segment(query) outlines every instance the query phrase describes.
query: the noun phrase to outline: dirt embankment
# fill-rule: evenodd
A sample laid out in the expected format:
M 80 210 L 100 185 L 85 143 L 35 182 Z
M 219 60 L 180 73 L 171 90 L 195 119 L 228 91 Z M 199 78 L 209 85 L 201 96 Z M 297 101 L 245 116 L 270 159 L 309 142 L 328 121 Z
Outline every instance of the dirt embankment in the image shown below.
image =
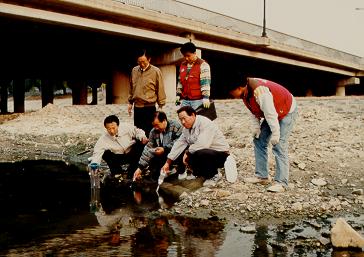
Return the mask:
M 342 213 L 364 214 L 364 172 L 363 168 L 364 158 L 364 99 L 360 97 L 348 97 L 346 98 L 298 98 L 299 117 L 290 139 L 290 189 L 280 194 L 268 193 L 265 186 L 244 183 L 244 179 L 253 175 L 254 169 L 254 156 L 250 126 L 247 111 L 240 101 L 231 100 L 217 101 L 218 118 L 216 121 L 230 143 L 232 152 L 236 157 L 239 173 L 237 182 L 232 184 L 223 179 L 215 187 L 203 188 L 184 194 L 182 200 L 167 212 L 206 217 L 215 215 L 233 220 L 242 220 L 247 219 L 256 220 L 302 216 L 312 216 Z M 54 105 L 49 105 L 44 108 L 34 112 L 18 115 L 0 115 L 0 129 L 2 137 L 0 144 L 0 161 L 4 162 L 28 159 L 53 159 L 85 163 L 99 135 L 103 132 L 102 122 L 105 115 L 116 114 L 124 121 L 133 122 L 126 114 L 126 106 L 119 105 L 58 107 Z M 174 105 L 168 105 L 164 108 L 169 118 L 176 118 Z M 270 155 L 270 165 L 271 175 L 274 176 L 274 158 Z

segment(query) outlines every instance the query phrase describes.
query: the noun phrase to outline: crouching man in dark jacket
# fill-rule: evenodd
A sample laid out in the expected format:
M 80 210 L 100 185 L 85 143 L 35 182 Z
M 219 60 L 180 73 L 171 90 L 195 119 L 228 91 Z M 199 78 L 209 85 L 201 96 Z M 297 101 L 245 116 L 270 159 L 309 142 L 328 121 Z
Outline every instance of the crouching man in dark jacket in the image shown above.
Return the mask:
M 166 114 L 160 111 L 154 112 L 153 127 L 150 133 L 149 138 L 149 143 L 145 146 L 139 161 L 138 167 L 134 173 L 134 180 L 139 180 L 143 174 L 145 174 L 148 169 L 150 170 L 152 179 L 157 179 L 160 173 L 161 168 L 167 160 L 167 156 L 170 152 L 174 143 L 180 136 L 182 132 L 182 126 L 177 121 L 173 120 L 168 120 Z M 184 170 L 181 164 L 178 166 L 182 168 L 181 172 L 183 173 Z M 179 168 L 177 168 L 176 172 L 179 172 Z M 182 165 L 182 157 L 180 161 Z

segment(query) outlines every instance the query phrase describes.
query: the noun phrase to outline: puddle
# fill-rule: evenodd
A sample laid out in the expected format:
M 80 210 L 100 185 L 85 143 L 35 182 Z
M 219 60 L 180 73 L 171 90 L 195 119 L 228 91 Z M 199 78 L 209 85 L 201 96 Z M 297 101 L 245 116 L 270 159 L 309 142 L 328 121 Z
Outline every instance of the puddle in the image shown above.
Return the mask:
M 170 199 L 165 195 L 157 195 L 154 187 L 145 186 L 142 190 L 133 191 L 126 185 L 110 185 L 106 188 L 91 190 L 88 175 L 85 168 L 54 161 L 25 161 L 17 163 L 0 163 L 0 205 L 2 206 L 0 214 L 0 256 L 204 256 L 281 256 L 364 257 L 362 250 L 347 250 L 333 249 L 328 241 L 331 222 L 336 218 L 327 216 L 316 219 L 307 219 L 295 222 L 284 222 L 278 225 L 245 223 L 246 224 L 235 224 L 214 219 L 201 219 L 179 216 L 164 216 L 158 211 L 161 207 L 168 208 L 173 205 L 174 199 Z M 359 216 L 349 216 L 345 218 L 359 233 L 364 234 L 364 215 Z

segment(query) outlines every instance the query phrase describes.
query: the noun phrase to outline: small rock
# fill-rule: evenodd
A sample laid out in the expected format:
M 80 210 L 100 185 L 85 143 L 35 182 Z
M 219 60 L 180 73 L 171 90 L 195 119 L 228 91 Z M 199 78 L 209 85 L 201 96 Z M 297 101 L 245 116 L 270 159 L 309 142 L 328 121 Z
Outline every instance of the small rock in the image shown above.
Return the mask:
M 227 199 L 231 200 L 235 200 L 244 201 L 248 199 L 248 196 L 246 192 L 241 192 L 243 193 L 239 193 L 233 194 L 227 197 Z
M 359 195 L 363 195 L 363 189 L 354 189 L 352 193 L 352 194 Z
M 208 206 L 209 204 L 209 200 L 203 199 L 202 201 L 201 199 L 200 205 L 203 206 Z
M 299 169 L 304 170 L 305 170 L 306 164 L 304 163 L 300 163 L 297 165 Z
M 278 207 L 277 211 L 279 212 L 283 212 L 287 209 L 282 205 Z
M 322 245 L 326 245 L 330 243 L 330 240 L 324 237 L 321 237 L 320 236 L 319 241 Z
M 332 185 L 329 185 L 327 188 L 330 190 L 334 190 L 336 188 Z
M 240 227 L 239 231 L 241 232 L 248 233 L 255 233 L 256 231 L 255 225 L 248 225 Z
M 291 208 L 293 209 L 291 210 L 297 211 L 301 211 L 303 208 L 301 203 L 297 202 L 293 204 Z
M 174 212 L 177 214 L 180 214 L 181 212 L 182 211 L 178 208 L 174 208 Z
M 229 196 L 232 194 L 227 190 L 223 190 L 221 189 L 216 191 L 216 196 L 220 198 Z
M 308 223 L 313 227 L 318 229 L 322 227 L 322 225 L 314 221 L 312 221 Z
M 184 199 L 188 197 L 188 193 L 184 191 L 179 197 L 180 199 Z
M 342 179 L 341 182 L 342 184 L 346 184 L 348 181 L 348 179 Z
M 312 178 L 311 183 L 317 186 L 324 186 L 328 183 L 322 178 L 317 178 L 319 179 L 313 179 Z
M 338 218 L 336 222 L 331 230 L 331 239 L 333 246 L 338 247 L 348 248 L 349 247 L 360 248 L 364 247 L 364 238 L 357 232 L 342 218 Z

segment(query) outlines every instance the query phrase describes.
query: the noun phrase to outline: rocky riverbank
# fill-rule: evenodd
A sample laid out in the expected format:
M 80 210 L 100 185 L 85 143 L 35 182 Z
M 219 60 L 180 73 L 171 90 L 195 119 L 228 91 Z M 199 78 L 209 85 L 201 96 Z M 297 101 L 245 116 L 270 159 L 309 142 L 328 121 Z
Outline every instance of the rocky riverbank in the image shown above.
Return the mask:
M 277 194 L 266 192 L 266 186 L 244 183 L 244 179 L 253 175 L 254 169 L 254 157 L 250 126 L 246 110 L 241 101 L 235 100 L 216 100 L 218 115 L 217 123 L 227 137 L 238 166 L 238 181 L 232 184 L 223 179 L 214 187 L 209 188 L 203 187 L 195 191 L 187 192 L 181 195 L 181 200 L 172 209 L 162 211 L 176 214 L 206 217 L 216 216 L 234 221 L 253 220 L 262 222 L 307 216 L 312 217 L 323 215 L 336 215 L 348 213 L 364 214 L 364 173 L 363 169 L 364 157 L 364 97 L 347 97 L 345 98 L 298 98 L 299 117 L 290 139 L 290 186 L 286 192 Z M 123 121 L 132 122 L 132 118 L 126 115 L 126 105 L 70 106 L 59 107 L 55 105 L 49 105 L 37 111 L 18 115 L 0 115 L 0 128 L 2 139 L 0 145 L 0 162 L 11 162 L 29 159 L 52 159 L 85 164 L 98 137 L 103 131 L 103 118 L 110 114 L 117 114 Z M 169 118 L 176 118 L 174 105 L 169 105 L 164 108 Z M 271 175 L 274 175 L 274 161 L 271 157 L 270 162 Z

